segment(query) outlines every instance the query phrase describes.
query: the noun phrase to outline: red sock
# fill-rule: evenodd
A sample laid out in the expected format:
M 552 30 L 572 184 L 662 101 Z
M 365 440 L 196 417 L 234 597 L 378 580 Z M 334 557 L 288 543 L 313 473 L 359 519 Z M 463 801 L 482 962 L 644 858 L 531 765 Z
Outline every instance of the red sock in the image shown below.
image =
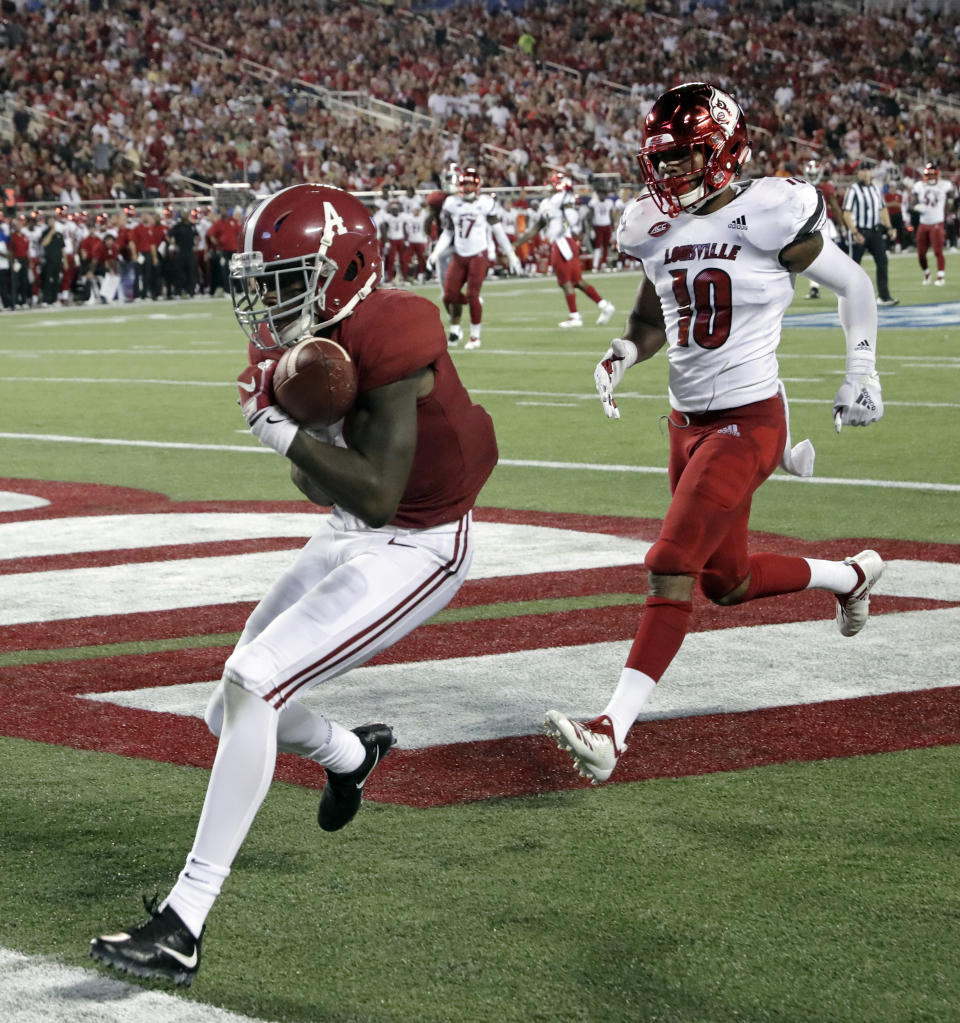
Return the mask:
M 565 299 L 568 306 L 568 310 L 572 313 L 577 313 L 577 306 L 576 299 L 574 294 L 569 294 L 565 293 Z
M 678 601 L 657 597 L 648 597 L 635 638 L 626 662 L 626 667 L 642 672 L 656 681 L 660 679 L 680 648 L 689 626 L 692 604 L 688 601 Z
M 762 597 L 796 592 L 806 589 L 810 581 L 811 575 L 810 568 L 805 559 L 801 557 L 762 553 L 749 556 L 750 584 L 743 602 Z
M 583 289 L 586 295 L 594 302 L 598 304 L 602 301 L 602 297 L 596 289 L 591 284 L 585 284 Z

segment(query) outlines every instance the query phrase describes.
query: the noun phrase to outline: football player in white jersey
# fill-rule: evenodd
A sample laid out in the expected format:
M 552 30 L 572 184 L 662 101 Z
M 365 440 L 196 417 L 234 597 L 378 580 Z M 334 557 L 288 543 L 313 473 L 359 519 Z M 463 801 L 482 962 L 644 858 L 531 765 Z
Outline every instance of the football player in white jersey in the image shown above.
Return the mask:
M 598 185 L 588 202 L 588 206 L 593 232 L 593 250 L 592 265 L 594 271 L 608 268 L 608 252 L 612 238 L 613 224 L 613 217 L 616 210 L 616 202 L 603 185 Z
M 923 274 L 922 285 L 930 285 L 931 279 L 927 257 L 928 249 L 932 247 L 937 264 L 937 277 L 934 285 L 945 286 L 945 258 L 944 254 L 946 211 L 948 199 L 956 199 L 957 191 L 952 182 L 940 178 L 939 168 L 934 163 L 927 163 L 923 168 L 921 180 L 914 183 L 911 192 L 913 208 L 919 215 L 916 239 L 918 259 Z
M 583 281 L 579 241 L 576 236 L 580 223 L 571 178 L 556 172 L 549 181 L 555 191 L 542 201 L 525 232 L 515 243 L 518 249 L 542 230 L 551 245 L 550 265 L 563 292 L 568 309 L 569 317 L 558 325 L 562 328 L 576 328 L 584 325 L 578 309 L 575 292 L 580 290 L 599 306 L 597 324 L 603 324 L 609 321 L 615 311 L 614 305 L 603 298 L 592 285 Z
M 869 276 L 824 235 L 825 201 L 813 186 L 799 179 L 736 180 L 751 154 L 744 114 L 731 96 L 705 83 L 689 83 L 669 90 L 654 103 L 645 121 L 644 141 L 638 155 L 645 191 L 626 207 L 618 228 L 618 247 L 641 261 L 645 275 L 622 337 L 615 340 L 594 372 L 605 415 L 620 418 L 613 392 L 626 370 L 668 346 L 671 502 L 658 538 L 648 554 L 649 594 L 627 662 L 606 708 L 595 719 L 583 723 L 551 709 L 544 726 L 572 756 L 579 773 L 598 784 L 610 776 L 625 745 L 625 737 L 651 692 L 678 652 L 690 625 L 692 589 L 697 581 L 705 597 L 722 606 L 813 588 L 834 593 L 835 617 L 842 635 L 855 636 L 867 622 L 870 593 L 885 568 L 879 555 L 870 549 L 838 562 L 748 551 L 748 520 L 753 493 L 779 465 L 799 475 L 812 475 L 813 453 L 809 440 L 791 447 L 786 402 L 776 357 L 783 315 L 793 296 L 797 272 L 836 292 L 846 345 L 846 374 L 833 402 L 834 426 L 867 426 L 883 416 L 880 382 L 876 374 L 877 303 Z
M 497 214 L 495 197 L 481 194 L 481 177 L 474 168 L 465 168 L 458 175 L 458 194 L 448 196 L 441 209 L 442 232 L 427 259 L 427 269 L 431 271 L 444 252 L 453 246 L 454 252 L 443 282 L 443 301 L 450 318 L 448 341 L 451 347 L 456 346 L 462 338 L 461 318 L 463 306 L 470 305 L 470 335 L 464 349 L 471 350 L 481 347 L 482 302 L 479 294 L 489 266 L 488 248 L 491 231 L 497 246 L 507 256 L 511 273 L 520 274 L 522 267 L 507 238 Z

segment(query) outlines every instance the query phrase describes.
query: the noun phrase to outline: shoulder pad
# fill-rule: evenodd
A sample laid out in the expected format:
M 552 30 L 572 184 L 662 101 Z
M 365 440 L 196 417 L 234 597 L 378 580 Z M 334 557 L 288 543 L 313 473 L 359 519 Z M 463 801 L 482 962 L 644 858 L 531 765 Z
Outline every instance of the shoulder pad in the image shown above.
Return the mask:
M 766 177 L 752 181 L 748 194 L 750 202 L 747 213 L 750 230 L 750 242 L 759 249 L 778 252 L 798 239 L 820 231 L 826 222 L 826 201 L 817 188 L 806 181 L 795 178 Z

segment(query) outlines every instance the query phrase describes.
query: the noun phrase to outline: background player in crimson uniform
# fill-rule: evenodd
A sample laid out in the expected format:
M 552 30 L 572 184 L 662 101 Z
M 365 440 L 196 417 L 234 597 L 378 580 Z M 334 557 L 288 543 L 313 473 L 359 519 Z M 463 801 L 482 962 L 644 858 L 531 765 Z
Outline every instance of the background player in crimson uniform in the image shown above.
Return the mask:
M 867 621 L 870 592 L 884 570 L 879 554 L 868 550 L 838 562 L 748 551 L 748 525 L 753 492 L 781 465 L 798 475 L 812 475 L 814 454 L 808 442 L 790 446 L 785 396 L 776 358 L 783 316 L 794 296 L 794 274 L 802 273 L 837 292 L 847 351 L 846 376 L 833 401 L 835 425 L 866 426 L 884 414 L 875 366 L 877 319 L 874 291 L 866 273 L 822 234 L 825 218 L 825 199 L 806 181 L 773 177 L 734 182 L 751 155 L 744 114 L 729 94 L 703 83 L 687 83 L 663 94 L 648 112 L 639 160 L 645 191 L 625 209 L 618 230 L 618 246 L 641 261 L 644 277 L 626 328 L 594 371 L 606 416 L 620 418 L 612 392 L 626 369 L 668 345 L 671 502 L 656 542 L 645 557 L 650 590 L 631 650 L 609 703 L 597 718 L 585 723 L 551 709 L 544 726 L 572 756 L 580 773 L 598 783 L 609 778 L 625 745 L 624 738 L 664 672 L 676 657 L 691 623 L 693 585 L 722 607 L 816 587 L 835 595 L 835 617 L 842 636 L 854 636 Z
M 230 258 L 238 250 L 241 222 L 241 213 L 231 211 L 221 216 L 213 222 L 206 234 L 206 239 L 210 257 L 211 294 L 216 294 L 219 289 L 227 290 Z
M 169 897 L 144 925 L 93 940 L 90 953 L 117 969 L 189 984 L 198 969 L 203 924 L 271 782 L 277 749 L 310 758 L 328 771 L 317 820 L 327 832 L 344 827 L 359 808 L 365 780 L 393 743 L 392 729 L 380 723 L 349 729 L 304 707 L 299 698 L 312 688 L 368 660 L 444 607 L 464 582 L 472 558 L 471 509 L 498 456 L 490 415 L 471 401 L 450 358 L 438 310 L 431 301 L 406 291 L 379 289 L 382 269 L 376 229 L 366 208 L 353 196 L 327 185 L 294 185 L 262 201 L 248 217 L 230 275 L 235 312 L 261 362 L 247 367 L 238 377 L 243 414 L 260 442 L 290 459 L 294 483 L 316 504 L 333 504 L 333 512 L 251 614 L 205 714 L 220 742 L 193 848 Z M 272 402 L 271 382 L 276 357 L 305 334 L 331 337 L 352 356 L 360 385 L 355 407 L 342 424 L 321 432 L 303 430 Z

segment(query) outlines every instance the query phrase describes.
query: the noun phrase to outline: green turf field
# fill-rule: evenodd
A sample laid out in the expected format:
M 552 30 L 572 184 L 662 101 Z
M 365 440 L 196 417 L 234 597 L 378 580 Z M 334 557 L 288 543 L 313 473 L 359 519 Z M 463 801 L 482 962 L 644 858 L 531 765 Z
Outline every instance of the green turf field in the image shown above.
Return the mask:
M 420 810 L 371 802 L 346 832 L 328 837 L 314 827 L 315 791 L 275 783 L 209 922 L 204 966 L 194 987 L 177 997 L 273 1021 L 394 1023 L 500 1021 L 949 1023 L 960 1016 L 957 746 L 810 762 Z M 234 378 L 245 361 L 245 344 L 227 302 L 195 300 L 106 309 L 43 310 L 0 317 L 0 348 L 5 358 L 0 477 L 109 484 L 159 492 L 177 500 L 297 500 L 280 461 L 256 448 L 236 408 Z M 892 289 L 902 307 L 881 312 L 880 361 L 886 416 L 873 428 L 833 433 L 830 402 L 842 376 L 844 345 L 839 327 L 786 327 L 780 364 L 791 400 L 793 438 L 815 442 L 818 482 L 772 479 L 755 498 L 753 528 L 808 540 L 854 537 L 960 544 L 960 255 L 950 254 L 945 288 L 922 288 L 914 256 L 892 259 Z M 658 518 L 667 506 L 666 476 L 635 469 L 666 466 L 664 355 L 629 373 L 620 398 L 623 419 L 608 423 L 593 392 L 592 367 L 621 323 L 638 281 L 634 274 L 592 278 L 619 310 L 607 327 L 596 327 L 593 304 L 581 299 L 586 328 L 560 332 L 566 306 L 551 279 L 492 282 L 485 287 L 483 349 L 454 355 L 470 391 L 495 417 L 502 461 L 479 499 L 482 507 Z M 86 966 L 89 937 L 137 919 L 140 893 L 167 892 L 190 846 L 207 775 L 203 770 L 0 738 L 0 946 Z M 66 636 L 43 657 L 68 661 L 98 653 Z M 790 314 L 829 313 L 835 300 L 806 301 L 802 277 Z M 36 663 L 36 650 L 2 653 L 4 667 Z M 488 617 L 541 609 L 530 604 L 486 610 Z

